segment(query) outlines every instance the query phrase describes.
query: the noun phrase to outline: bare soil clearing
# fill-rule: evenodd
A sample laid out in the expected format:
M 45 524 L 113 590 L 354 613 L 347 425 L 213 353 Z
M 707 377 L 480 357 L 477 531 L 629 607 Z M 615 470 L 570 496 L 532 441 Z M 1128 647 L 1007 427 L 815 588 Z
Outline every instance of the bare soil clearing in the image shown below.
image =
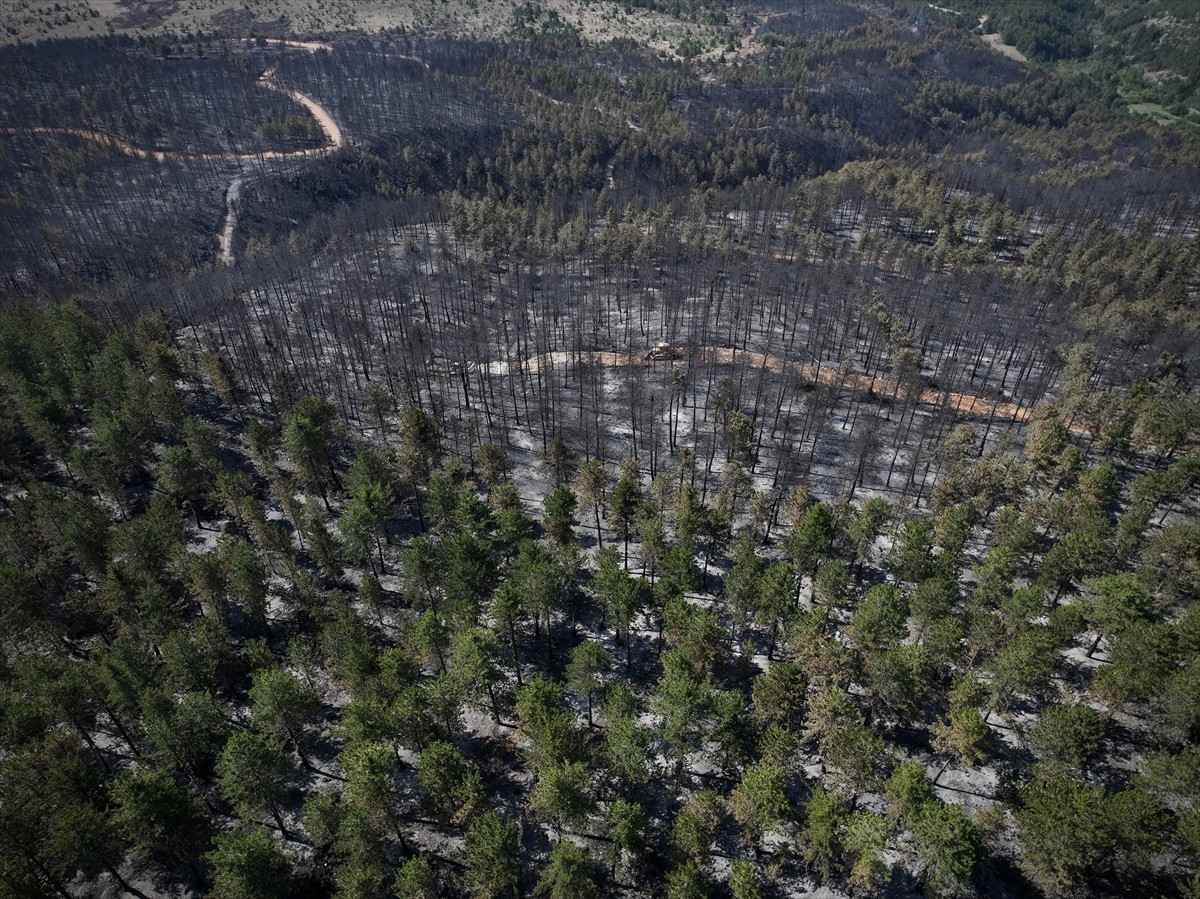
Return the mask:
M 1009 58 L 1021 63 L 1028 62 L 1027 58 L 1013 45 L 1003 43 L 1003 38 L 1000 33 L 982 34 L 983 40 L 994 50 Z M 979 27 L 981 28 L 987 23 L 988 15 L 982 15 L 979 20 Z

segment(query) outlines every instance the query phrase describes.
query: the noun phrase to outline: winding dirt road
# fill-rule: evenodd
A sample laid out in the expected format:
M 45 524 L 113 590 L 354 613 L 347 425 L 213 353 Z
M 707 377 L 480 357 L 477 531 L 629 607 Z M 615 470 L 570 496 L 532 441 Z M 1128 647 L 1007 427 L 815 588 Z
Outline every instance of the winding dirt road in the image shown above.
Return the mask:
M 344 146 L 346 142 L 342 130 L 331 114 L 313 98 L 297 90 L 286 88 L 274 80 L 279 63 L 273 63 L 258 76 L 256 83 L 263 88 L 285 96 L 308 111 L 322 130 L 327 143 L 320 147 L 290 151 L 271 150 L 246 153 L 191 153 L 144 149 L 107 133 L 82 128 L 54 127 L 7 128 L 0 132 L 10 134 L 62 134 L 99 143 L 131 158 L 156 161 L 179 160 L 207 162 L 236 162 L 240 164 L 251 164 L 264 161 L 318 157 Z M 225 192 L 226 213 L 217 236 L 219 249 L 218 258 L 227 266 L 234 261 L 232 247 L 237 221 L 237 204 L 248 173 L 242 172 L 232 179 Z M 267 44 L 313 53 L 333 51 L 329 43 L 266 39 Z
M 737 363 L 780 373 L 791 369 L 805 382 L 855 390 L 892 399 L 906 399 L 910 389 L 896 381 L 849 373 L 830 367 L 782 360 L 770 354 L 739 352 L 730 348 L 700 347 L 686 360 L 680 350 L 672 360 L 653 360 L 643 353 L 589 352 L 578 353 L 556 352 L 532 357 L 519 364 L 522 371 L 533 372 L 544 366 L 552 367 L 587 361 L 610 367 L 648 366 L 688 361 L 729 365 Z M 0 133 L 43 133 L 64 134 L 104 144 L 129 157 L 153 161 L 179 160 L 250 163 L 321 156 L 346 145 L 342 130 L 328 110 L 306 94 L 280 85 L 274 78 L 279 64 L 273 63 L 258 76 L 256 84 L 283 95 L 308 110 L 325 135 L 326 143 L 322 147 L 291 151 L 264 151 L 253 153 L 214 153 L 192 154 L 141 148 L 103 132 L 78 128 L 35 127 L 20 129 L 3 129 Z M 929 388 L 920 393 L 921 404 L 943 406 L 965 415 L 1019 422 L 1029 421 L 1030 410 L 1011 402 L 987 399 L 979 396 Z M 242 187 L 251 173 L 243 171 L 232 178 L 225 192 L 226 213 L 217 237 L 220 263 L 230 265 L 234 260 L 232 247 L 238 219 L 237 212 Z M 332 51 L 329 43 L 268 39 L 266 43 L 312 53 Z M 499 361 L 485 367 L 490 374 L 507 375 L 512 370 L 508 362 Z M 606 167 L 606 180 L 610 189 L 615 188 L 614 159 Z M 557 106 L 563 102 L 535 90 L 535 93 Z M 627 117 L 626 124 L 631 131 L 641 131 L 639 125 Z M 428 67 L 428 63 L 418 57 L 405 56 L 410 60 Z
M 258 85 L 288 97 L 298 104 L 306 108 L 316 121 L 326 136 L 327 142 L 326 147 L 300 151 L 284 152 L 283 156 L 318 155 L 341 147 L 346 143 L 340 127 L 328 111 L 313 99 L 300 91 L 288 89 L 278 84 L 274 79 L 279 63 L 275 63 L 262 72 L 257 80 Z M 320 42 L 305 42 L 281 40 L 268 40 L 267 43 L 298 49 L 310 54 L 333 51 L 331 44 Z
M 699 347 L 688 356 L 677 348 L 675 360 L 654 360 L 644 353 L 590 352 L 552 352 L 529 358 L 520 363 L 520 371 L 532 373 L 543 367 L 565 366 L 584 361 L 610 367 L 652 366 L 659 364 L 713 363 L 721 365 L 741 364 L 778 373 L 789 370 L 798 374 L 804 382 L 848 389 L 903 401 L 909 394 L 908 387 L 897 381 L 844 372 L 833 367 L 786 361 L 769 354 L 740 351 L 729 348 Z M 975 395 L 930 388 L 922 391 L 919 399 L 922 404 L 945 407 L 964 415 L 1022 423 L 1030 419 L 1032 411 L 1013 402 L 989 399 Z M 508 375 L 512 367 L 506 362 L 494 362 L 486 367 L 490 374 Z
M 329 112 L 312 98 L 298 91 L 286 88 L 274 81 L 278 63 L 267 68 L 258 78 L 256 83 L 265 88 L 288 97 L 299 105 L 304 106 L 313 116 L 325 135 L 327 143 L 321 147 L 288 151 L 273 150 L 244 153 L 188 153 L 175 151 L 147 150 L 106 133 L 88 129 L 67 127 L 52 127 L 4 128 L 3 134 L 32 133 L 62 134 L 92 141 L 109 147 L 124 155 L 138 159 L 158 161 L 175 160 L 222 162 L 247 162 L 319 156 L 345 145 L 345 139 L 339 125 Z M 267 43 L 302 49 L 310 53 L 332 50 L 331 45 L 322 43 L 268 40 Z

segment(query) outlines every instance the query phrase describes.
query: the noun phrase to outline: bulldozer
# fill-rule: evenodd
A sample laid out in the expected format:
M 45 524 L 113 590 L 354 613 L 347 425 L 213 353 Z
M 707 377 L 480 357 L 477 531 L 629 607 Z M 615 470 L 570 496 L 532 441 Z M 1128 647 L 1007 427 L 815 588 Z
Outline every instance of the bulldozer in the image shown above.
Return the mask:
M 671 361 L 680 358 L 678 351 L 666 342 L 660 342 L 655 345 L 646 355 L 647 360 L 654 361 Z

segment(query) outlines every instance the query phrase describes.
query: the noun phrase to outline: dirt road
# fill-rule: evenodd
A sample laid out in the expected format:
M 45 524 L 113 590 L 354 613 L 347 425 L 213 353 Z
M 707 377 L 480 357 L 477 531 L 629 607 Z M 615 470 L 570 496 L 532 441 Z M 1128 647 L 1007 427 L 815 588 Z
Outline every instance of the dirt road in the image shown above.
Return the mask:
M 293 155 L 324 152 L 344 146 L 345 142 L 342 132 L 336 121 L 328 111 L 313 99 L 299 91 L 285 88 L 273 80 L 279 63 L 267 67 L 256 81 L 263 87 L 286 96 L 307 109 L 317 122 L 326 136 L 328 146 L 312 151 L 294 151 Z M 267 43 L 303 50 L 308 53 L 331 51 L 332 47 L 328 43 L 272 40 Z
M 233 177 L 225 193 L 226 214 L 222 230 L 219 236 L 219 258 L 223 265 L 231 265 L 234 260 L 232 249 L 233 238 L 237 222 L 237 205 L 240 198 L 241 186 L 245 179 L 244 174 Z
M 891 399 L 904 400 L 908 395 L 908 388 L 900 382 L 841 371 L 832 367 L 785 361 L 773 355 L 739 351 L 729 348 L 699 347 L 687 357 L 679 350 L 677 360 L 651 360 L 643 352 L 623 353 L 599 351 L 578 353 L 558 352 L 544 354 L 524 360 L 520 365 L 523 372 L 535 372 L 543 367 L 560 367 L 583 361 L 610 367 L 668 365 L 692 363 L 738 364 L 779 373 L 789 370 L 798 374 L 804 382 L 854 390 Z M 943 406 L 965 415 L 1017 422 L 1029 421 L 1031 411 L 1013 402 L 989 399 L 975 395 L 929 388 L 920 393 L 920 402 L 928 405 Z M 507 362 L 496 362 L 486 366 L 489 374 L 509 374 L 511 369 Z
M 156 161 L 179 160 L 207 162 L 236 162 L 240 164 L 251 164 L 263 161 L 317 157 L 344 146 L 346 142 L 342 130 L 330 112 L 311 97 L 299 91 L 282 86 L 274 79 L 279 63 L 274 63 L 264 70 L 255 81 L 259 86 L 285 96 L 308 111 L 322 130 L 327 142 L 321 147 L 290 151 L 271 150 L 248 153 L 190 153 L 145 149 L 106 133 L 83 128 L 57 127 L 6 128 L 0 133 L 47 134 L 62 134 L 95 142 L 107 146 L 128 157 Z M 248 173 L 243 172 L 233 177 L 225 192 L 226 213 L 217 236 L 219 250 L 218 259 L 227 266 L 234 261 L 232 247 L 237 221 L 237 204 Z M 332 51 L 331 45 L 323 42 L 308 42 L 266 38 L 265 43 L 312 53 Z
M 5 128 L 2 133 L 15 134 L 31 134 L 40 133 L 69 135 L 102 144 L 132 158 L 157 161 L 176 160 L 222 162 L 249 162 L 318 156 L 345 145 L 344 135 L 333 116 L 315 100 L 302 92 L 285 88 L 273 80 L 278 64 L 272 64 L 258 77 L 257 83 L 264 88 L 286 96 L 309 111 L 324 133 L 327 143 L 322 147 L 288 151 L 269 150 L 246 153 L 189 153 L 173 151 L 147 150 L 105 133 L 84 128 L 56 127 Z M 323 43 L 268 40 L 268 43 L 300 49 L 310 53 L 332 50 L 331 46 Z

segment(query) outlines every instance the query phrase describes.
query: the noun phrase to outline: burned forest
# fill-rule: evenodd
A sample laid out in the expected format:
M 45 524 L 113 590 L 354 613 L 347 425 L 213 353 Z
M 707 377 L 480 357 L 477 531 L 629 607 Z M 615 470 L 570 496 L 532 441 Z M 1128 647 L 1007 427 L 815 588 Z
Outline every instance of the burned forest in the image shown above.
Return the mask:
M 435 897 L 1200 897 L 1200 72 L 1200 12 L 1184 2 L 917 0 L 682 0 L 229 5 L 67 2 L 0 11 L 0 821 L 0 898 L 431 899 Z

